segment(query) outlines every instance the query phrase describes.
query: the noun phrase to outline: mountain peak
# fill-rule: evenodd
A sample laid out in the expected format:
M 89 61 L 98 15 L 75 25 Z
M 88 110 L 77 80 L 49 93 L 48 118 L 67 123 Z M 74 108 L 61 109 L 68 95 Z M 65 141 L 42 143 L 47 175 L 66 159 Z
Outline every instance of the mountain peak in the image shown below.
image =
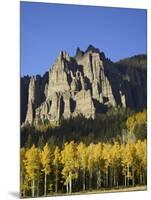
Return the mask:
M 69 55 L 66 51 L 62 50 L 63 51 L 60 51 L 58 58 L 58 60 L 64 60 L 62 59 L 70 60 L 70 56 Z
M 79 47 L 78 47 L 76 51 L 76 57 L 82 57 L 84 53 Z
M 89 52 L 92 51 L 90 52 L 100 53 L 100 50 L 92 45 L 90 44 L 86 50 L 85 53 Z

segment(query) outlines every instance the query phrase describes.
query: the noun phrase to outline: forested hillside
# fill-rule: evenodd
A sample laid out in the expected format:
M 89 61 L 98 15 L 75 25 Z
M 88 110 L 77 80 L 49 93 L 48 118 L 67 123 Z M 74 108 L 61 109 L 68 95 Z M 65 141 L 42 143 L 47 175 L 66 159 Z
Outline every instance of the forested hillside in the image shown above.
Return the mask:
M 21 148 L 21 185 L 22 197 L 55 195 L 67 193 L 68 194 L 80 192 L 97 191 L 115 188 L 115 189 L 140 185 L 146 185 L 147 179 L 146 175 L 147 171 L 146 151 L 147 127 L 147 115 L 146 110 L 136 113 L 129 110 L 123 110 L 119 109 L 110 111 L 108 114 L 102 115 L 95 120 L 85 119 L 81 117 L 67 121 L 62 121 L 51 124 L 47 123 L 44 127 L 43 123 L 36 128 L 30 126 L 23 130 L 22 134 L 27 134 L 28 136 Z

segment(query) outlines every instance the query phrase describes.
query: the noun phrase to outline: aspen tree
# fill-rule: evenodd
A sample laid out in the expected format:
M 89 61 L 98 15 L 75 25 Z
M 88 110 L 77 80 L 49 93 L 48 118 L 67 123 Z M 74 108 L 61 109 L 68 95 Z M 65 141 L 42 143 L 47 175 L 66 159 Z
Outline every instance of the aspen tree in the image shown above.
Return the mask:
M 78 178 L 78 170 L 79 166 L 78 161 L 77 148 L 77 144 L 73 141 L 69 142 L 71 143 L 65 143 L 64 148 L 61 153 L 62 158 L 61 163 L 62 161 L 63 167 L 62 174 L 65 180 L 64 184 L 65 184 L 67 189 L 67 193 L 72 193 L 72 182 L 73 180 Z
M 82 180 L 83 184 L 82 182 L 83 187 L 83 191 L 85 191 L 86 187 L 86 179 L 85 181 L 86 172 L 88 165 L 88 158 L 87 149 L 86 145 L 82 142 L 81 141 L 77 147 L 78 153 L 79 166 L 82 171 Z
M 88 158 L 88 165 L 89 179 L 89 190 L 92 190 L 92 184 L 93 170 L 95 165 L 94 156 L 94 150 L 95 146 L 92 142 L 87 148 Z
M 121 146 L 118 142 L 114 142 L 111 152 L 112 156 L 112 160 L 113 174 L 113 182 L 114 186 L 117 186 L 118 188 L 118 171 L 121 164 Z
M 54 153 L 53 166 L 54 166 L 55 178 L 55 191 L 57 194 L 58 190 L 58 184 L 59 176 L 58 178 L 59 173 L 59 169 L 61 162 L 61 152 L 58 146 L 56 146 Z
M 97 188 L 98 190 L 101 186 L 102 180 L 102 171 L 104 171 L 105 165 L 105 161 L 103 155 L 103 143 L 102 145 L 99 141 L 99 143 L 95 145 L 94 153 L 94 157 L 95 165 L 97 169 Z
M 29 184 L 28 175 L 27 177 L 25 166 L 26 160 L 25 158 L 26 150 L 25 148 L 21 148 L 20 153 L 20 188 L 21 196 L 25 197 L 26 196 L 26 192 L 30 189 Z
M 112 151 L 112 145 L 108 143 L 107 143 L 103 145 L 103 155 L 105 162 L 105 186 L 108 187 L 109 183 L 109 167 L 111 167 L 112 159 L 111 153 Z
M 36 183 L 38 177 L 38 173 L 40 169 L 40 157 L 38 149 L 34 146 L 36 145 L 32 145 L 32 147 L 28 150 L 26 152 L 25 156 L 26 160 L 25 165 L 26 171 L 28 176 L 31 181 L 31 185 L 32 197 L 35 197 L 35 193 Z
M 42 152 L 41 153 L 41 158 L 42 168 L 43 166 L 42 170 L 44 173 L 44 196 L 47 196 L 47 176 L 50 174 L 51 170 L 52 157 L 52 153 L 48 144 L 47 142 L 44 147 Z
M 140 184 L 144 184 L 146 183 L 146 179 L 147 165 L 147 153 L 146 144 L 146 140 L 142 141 L 138 140 L 136 144 L 135 145 L 136 149 L 137 165 L 137 174 L 139 175 L 140 179 Z

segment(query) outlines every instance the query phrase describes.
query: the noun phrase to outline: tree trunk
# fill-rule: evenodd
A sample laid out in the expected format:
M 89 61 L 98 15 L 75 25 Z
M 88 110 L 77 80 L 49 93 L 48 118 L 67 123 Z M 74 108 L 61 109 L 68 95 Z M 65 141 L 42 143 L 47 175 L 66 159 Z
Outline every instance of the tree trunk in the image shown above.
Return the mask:
M 69 193 L 72 194 L 72 181 L 71 172 L 69 175 Z
M 66 186 L 67 194 L 69 193 L 68 182 Z
M 89 190 L 92 190 L 92 170 L 90 170 L 89 175 Z
M 142 184 L 142 173 L 140 171 L 140 184 Z
M 98 190 L 101 186 L 101 171 L 102 170 L 98 169 L 97 178 L 97 188 Z
M 37 197 L 39 197 L 39 177 L 38 175 L 37 186 Z
M 135 183 L 135 171 L 133 166 L 132 168 L 132 184 L 134 187 Z
M 146 181 L 145 180 L 145 172 L 143 170 L 143 184 L 144 186 Z
M 127 179 L 127 184 L 129 187 L 129 164 L 127 167 L 127 171 L 128 177 L 127 176 L 128 181 Z
M 58 190 L 58 172 L 56 170 L 56 177 L 54 178 L 56 178 L 55 191 L 57 194 Z
M 113 171 L 114 175 L 113 185 L 116 186 L 116 169 L 114 167 L 114 173 Z
M 23 193 L 23 197 L 25 197 L 25 193 L 26 194 L 24 189 Z
M 106 173 L 104 173 L 103 176 L 103 186 L 106 187 Z
M 127 185 L 127 170 L 125 166 L 125 188 Z
M 112 167 L 110 167 L 110 187 L 112 187 Z
M 32 185 L 32 197 L 35 197 L 35 180 L 33 178 Z
M 106 169 L 106 187 L 108 187 L 108 166 Z
M 119 170 L 117 167 L 116 174 L 116 185 L 118 189 L 119 184 L 118 180 L 119 181 L 118 179 L 120 178 L 118 176 Z
M 85 185 L 85 170 L 83 170 L 83 190 L 84 192 L 86 188 Z
M 48 195 L 47 194 L 47 174 L 45 173 L 44 188 L 44 196 Z

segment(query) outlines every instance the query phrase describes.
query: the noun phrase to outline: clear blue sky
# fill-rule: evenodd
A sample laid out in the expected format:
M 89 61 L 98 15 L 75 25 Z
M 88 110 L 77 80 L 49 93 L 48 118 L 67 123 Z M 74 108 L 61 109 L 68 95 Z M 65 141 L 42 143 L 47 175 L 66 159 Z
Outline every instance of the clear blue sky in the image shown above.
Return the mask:
M 123 58 L 142 53 L 146 53 L 146 10 L 130 9 L 108 8 L 103 7 L 87 6 L 65 5 L 43 3 L 21 2 L 21 71 L 21 75 L 29 75 L 42 74 L 47 71 L 52 65 L 62 49 L 67 51 L 72 56 L 74 56 L 77 46 L 84 50 L 91 44 L 99 48 L 105 52 L 106 57 L 110 58 L 113 62 Z

